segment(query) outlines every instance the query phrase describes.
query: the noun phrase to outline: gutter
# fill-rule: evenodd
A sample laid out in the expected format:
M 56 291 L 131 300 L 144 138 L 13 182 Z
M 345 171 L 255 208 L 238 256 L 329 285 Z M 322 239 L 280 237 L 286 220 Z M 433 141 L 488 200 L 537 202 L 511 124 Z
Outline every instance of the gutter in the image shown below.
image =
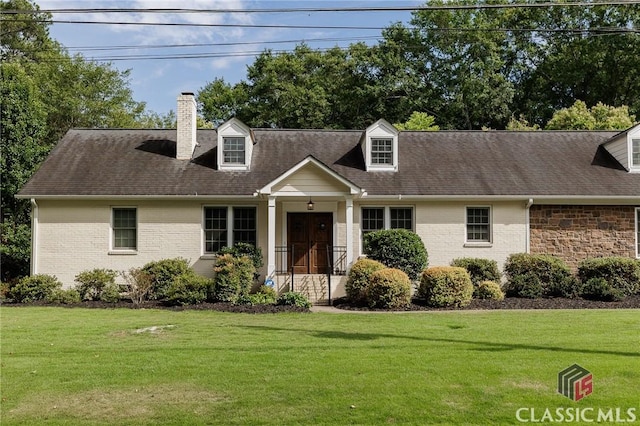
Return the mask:
M 39 219 L 39 208 L 37 203 L 35 199 L 31 197 L 30 201 L 32 209 L 31 214 L 32 223 L 31 224 L 31 245 L 30 268 L 30 273 L 32 276 L 38 273 L 38 253 Z
M 531 232 L 530 225 L 530 208 L 534 203 L 534 199 L 530 197 L 525 207 L 526 234 L 525 235 L 525 253 L 530 253 L 530 236 Z

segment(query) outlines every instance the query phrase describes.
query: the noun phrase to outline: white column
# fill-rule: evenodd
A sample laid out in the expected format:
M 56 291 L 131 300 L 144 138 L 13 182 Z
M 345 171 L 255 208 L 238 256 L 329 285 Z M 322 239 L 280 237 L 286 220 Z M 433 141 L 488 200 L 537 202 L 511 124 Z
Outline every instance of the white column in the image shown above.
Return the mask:
M 347 269 L 349 269 L 352 263 L 354 258 L 353 239 L 353 198 L 349 196 L 350 197 L 346 197 L 346 257 Z
M 268 237 L 267 260 L 267 278 L 272 278 L 275 276 L 276 264 L 276 254 L 275 250 L 276 234 L 276 198 L 273 196 L 268 196 Z

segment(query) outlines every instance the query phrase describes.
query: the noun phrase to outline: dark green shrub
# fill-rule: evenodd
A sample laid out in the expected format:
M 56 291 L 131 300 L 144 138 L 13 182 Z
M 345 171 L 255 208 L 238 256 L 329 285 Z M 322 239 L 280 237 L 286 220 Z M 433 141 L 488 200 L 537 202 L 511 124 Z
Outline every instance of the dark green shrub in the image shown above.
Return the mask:
M 423 271 L 419 288 L 418 289 L 418 296 L 424 299 L 429 306 L 438 307 L 463 307 L 469 305 L 472 299 L 474 288 L 469 274 L 464 268 L 458 267 L 435 267 L 429 268 Z
M 48 297 L 44 300 L 49 303 L 72 304 L 81 302 L 81 298 L 79 292 L 73 288 L 67 289 L 55 288 Z
M 528 298 L 547 297 L 574 297 L 578 292 L 578 282 L 565 262 L 554 256 L 546 255 L 518 253 L 509 256 L 505 264 L 504 270 L 507 280 L 505 287 L 505 292 L 508 297 L 524 297 Z
M 102 294 L 105 288 L 110 285 L 114 286 L 117 272 L 109 269 L 94 269 L 83 271 L 75 276 L 75 281 L 77 284 L 75 288 L 79 293 L 81 300 L 86 300 L 90 301 L 95 300 L 102 300 Z
M 612 287 L 606 279 L 598 277 L 588 279 L 581 289 L 580 295 L 583 299 L 606 301 L 617 301 L 623 299 L 624 295 L 622 291 Z
M 451 261 L 451 266 L 460 267 L 466 269 L 470 276 L 472 283 L 474 286 L 474 297 L 478 297 L 477 294 L 479 284 L 484 281 L 492 281 L 496 283 L 500 282 L 501 278 L 501 274 L 496 261 L 482 258 L 458 258 Z
M 497 300 L 499 301 L 504 300 L 504 294 L 499 284 L 493 281 L 487 280 L 479 283 L 474 292 L 474 297 L 481 299 Z
M 166 297 L 166 291 L 173 281 L 175 277 L 191 272 L 191 268 L 189 266 L 189 261 L 186 259 L 178 257 L 179 258 L 164 259 L 147 263 L 142 267 L 142 271 L 150 275 L 151 275 L 153 287 L 148 296 L 151 299 L 164 300 Z
M 605 280 L 611 289 L 623 296 L 628 296 L 640 293 L 640 260 L 620 257 L 605 257 L 599 258 L 587 259 L 581 262 L 578 267 L 578 276 L 581 282 L 585 283 L 594 278 L 601 278 Z
M 192 272 L 176 276 L 166 291 L 166 301 L 171 304 L 180 305 L 190 305 L 202 303 L 206 301 L 213 285 L 213 280 L 196 274 Z
M 278 305 L 294 306 L 309 309 L 312 305 L 308 298 L 304 295 L 300 293 L 294 292 L 286 292 L 279 296 L 276 303 Z
M 231 247 L 223 247 L 218 253 L 218 255 L 222 255 L 229 254 L 235 257 L 246 256 L 250 258 L 253 264 L 256 271 L 263 266 L 263 256 L 262 252 L 260 248 L 248 243 L 240 242 Z M 258 277 L 256 272 L 254 279 Z
M 373 308 L 390 309 L 403 309 L 409 307 L 411 300 L 411 282 L 407 274 L 400 269 L 392 268 L 385 268 L 372 273 L 370 279 L 368 286 L 366 288 L 366 300 L 368 305 Z
M 153 289 L 154 284 L 152 275 L 141 268 L 132 268 L 127 271 L 121 272 L 121 275 L 125 281 L 128 295 L 134 305 L 138 305 L 147 300 Z
M 121 299 L 121 286 L 115 283 L 111 283 L 104 287 L 104 288 L 100 295 L 100 300 L 104 302 L 111 303 L 118 303 Z
M 392 229 L 390 230 L 383 230 L 366 233 L 364 237 L 364 253 L 371 259 L 376 260 L 391 268 L 399 269 L 406 273 L 411 280 L 416 280 L 423 269 L 427 267 L 428 263 L 428 257 L 426 249 L 423 242 L 419 236 L 413 232 L 403 229 Z
M 10 289 L 9 296 L 14 302 L 21 303 L 28 303 L 43 300 L 47 300 L 53 294 L 54 290 L 62 288 L 62 283 L 56 278 L 58 277 L 42 274 L 39 274 L 22 278 Z
M 217 257 L 216 264 L 214 268 L 215 273 L 214 280 L 213 293 L 209 298 L 215 301 L 228 302 L 236 302 L 240 296 L 248 294 L 251 288 L 254 278 L 255 268 L 250 258 L 246 256 L 235 257 L 229 254 L 225 254 Z
M 375 272 L 386 268 L 386 266 L 379 262 L 368 258 L 361 258 L 356 261 L 351 268 L 345 286 L 346 295 L 350 303 L 358 305 L 365 304 L 366 302 L 366 289 L 369 284 L 371 274 Z

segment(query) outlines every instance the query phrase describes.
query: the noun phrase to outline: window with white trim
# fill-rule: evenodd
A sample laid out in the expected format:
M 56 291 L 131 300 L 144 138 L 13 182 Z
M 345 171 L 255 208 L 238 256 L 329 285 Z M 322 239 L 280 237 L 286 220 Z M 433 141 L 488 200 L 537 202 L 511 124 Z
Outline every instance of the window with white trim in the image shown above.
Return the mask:
M 115 250 L 137 250 L 137 212 L 136 208 L 123 208 L 120 207 L 112 209 L 112 248 Z
M 245 137 L 223 137 L 223 160 L 224 164 L 244 165 L 246 161 L 245 144 Z
M 374 231 L 386 229 L 402 229 L 413 230 L 413 207 L 362 207 L 362 213 L 361 228 L 363 234 Z
M 371 165 L 386 165 L 393 166 L 393 138 L 371 138 Z
M 204 207 L 204 253 L 209 254 L 217 253 L 224 247 L 230 247 L 239 242 L 248 243 L 256 246 L 257 242 L 257 216 L 255 207 L 229 207 L 225 206 L 215 207 Z
M 632 139 L 631 146 L 631 167 L 638 168 L 640 168 L 640 139 Z
M 491 242 L 491 216 L 490 207 L 474 207 L 466 207 L 466 241 L 470 243 L 487 243 Z

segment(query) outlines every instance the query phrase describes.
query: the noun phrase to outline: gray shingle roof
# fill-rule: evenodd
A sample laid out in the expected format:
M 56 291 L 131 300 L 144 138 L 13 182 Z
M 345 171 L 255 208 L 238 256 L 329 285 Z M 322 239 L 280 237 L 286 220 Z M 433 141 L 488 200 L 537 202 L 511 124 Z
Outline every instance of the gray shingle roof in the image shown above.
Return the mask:
M 220 171 L 216 169 L 216 130 L 198 130 L 198 146 L 191 161 L 175 160 L 176 130 L 75 129 L 68 132 L 36 173 L 20 192 L 21 197 L 56 196 L 97 196 L 250 195 L 310 155 L 350 181 L 367 191 L 369 195 L 438 196 L 603 196 L 640 197 L 640 173 L 627 173 L 600 145 L 618 132 L 585 132 L 579 131 L 527 132 L 486 131 L 401 132 L 399 136 L 399 172 L 366 172 L 361 144 L 362 131 L 256 129 L 251 171 Z

